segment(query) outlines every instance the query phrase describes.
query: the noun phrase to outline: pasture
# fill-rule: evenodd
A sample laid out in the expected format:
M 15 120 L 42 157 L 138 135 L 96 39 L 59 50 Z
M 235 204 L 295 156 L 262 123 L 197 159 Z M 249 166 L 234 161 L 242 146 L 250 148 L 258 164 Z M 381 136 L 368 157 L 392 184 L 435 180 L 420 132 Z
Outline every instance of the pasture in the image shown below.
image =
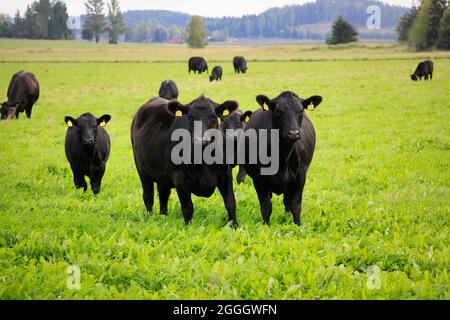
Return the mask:
M 450 206 L 450 54 L 441 52 L 412 53 L 395 44 L 362 44 L 331 49 L 317 44 L 251 47 L 214 46 L 198 51 L 179 46 L 127 45 L 111 46 L 66 42 L 0 40 L 0 100 L 4 101 L 11 76 L 21 69 L 33 72 L 41 84 L 41 98 L 34 107 L 32 120 L 0 121 L 0 299 L 450 299 Z M 157 94 L 162 79 L 174 79 L 180 90 L 180 102 L 187 103 L 203 93 L 218 103 L 232 98 L 239 102 L 241 110 L 257 110 L 256 94 L 265 94 L 272 98 L 285 90 L 293 91 L 303 98 L 318 94 L 325 100 L 310 117 L 317 131 L 317 147 L 305 188 L 301 228 L 296 226 L 284 211 L 281 197 L 275 196 L 271 227 L 263 226 L 256 195 L 250 178 L 242 185 L 235 185 L 239 226 L 236 231 L 227 224 L 227 216 L 219 192 L 209 199 L 193 197 L 195 209 L 192 224 L 185 227 L 176 192 L 172 191 L 169 203 L 169 216 L 160 216 L 157 204 L 154 213 L 147 214 L 142 198 L 142 190 L 133 159 L 130 138 L 131 120 L 139 107 Z M 113 142 L 101 195 L 75 190 L 69 165 L 64 155 L 65 115 L 76 117 L 88 111 L 97 116 L 108 113 L 113 117 L 107 128 Z M 203 55 L 210 63 L 210 72 L 217 63 L 224 68 L 223 82 L 210 83 L 207 75 L 188 75 L 187 60 L 191 55 Z M 412 82 L 409 77 L 420 61 L 428 57 L 434 59 L 436 71 L 432 82 Z M 247 56 L 250 71 L 245 75 L 234 75 L 231 61 L 234 54 Z M 67 267 L 78 265 L 81 271 L 81 289 L 67 289 Z M 382 273 L 373 275 L 373 266 L 377 266 Z

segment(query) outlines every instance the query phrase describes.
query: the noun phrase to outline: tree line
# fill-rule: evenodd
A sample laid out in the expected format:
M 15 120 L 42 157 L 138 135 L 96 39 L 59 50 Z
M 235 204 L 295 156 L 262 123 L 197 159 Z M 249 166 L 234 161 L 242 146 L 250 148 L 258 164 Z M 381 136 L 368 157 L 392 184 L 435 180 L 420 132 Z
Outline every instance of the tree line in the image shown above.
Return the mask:
M 71 32 L 67 25 L 68 16 L 66 4 L 61 1 L 40 0 L 28 5 L 23 17 L 18 10 L 13 19 L 7 15 L 0 15 L 0 37 L 15 38 L 42 39 L 52 39 L 56 40 L 63 39 L 69 39 L 71 36 Z
M 435 48 L 446 50 L 450 50 L 450 9 L 448 0 L 422 0 L 418 7 L 414 7 L 408 12 L 402 16 L 397 27 L 398 39 L 401 42 L 407 43 L 416 50 L 419 51 Z

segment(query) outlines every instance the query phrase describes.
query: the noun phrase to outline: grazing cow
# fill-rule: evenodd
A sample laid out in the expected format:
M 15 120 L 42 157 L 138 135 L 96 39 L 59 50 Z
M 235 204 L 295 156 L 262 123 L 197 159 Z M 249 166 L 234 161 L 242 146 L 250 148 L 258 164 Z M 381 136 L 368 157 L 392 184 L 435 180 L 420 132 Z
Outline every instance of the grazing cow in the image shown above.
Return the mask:
M 300 219 L 303 190 L 305 185 L 307 172 L 312 160 L 315 148 L 316 136 L 313 125 L 305 113 L 304 109 L 313 110 L 322 102 L 322 97 L 314 96 L 306 100 L 301 99 L 294 92 L 283 92 L 277 97 L 271 100 L 267 96 L 261 95 L 257 97 L 257 101 L 262 107 L 252 115 L 251 122 L 246 126 L 246 131 L 252 129 L 257 130 L 269 130 L 269 135 L 272 130 L 279 129 L 279 157 L 280 161 L 278 173 L 270 176 L 265 176 L 260 173 L 263 166 L 259 161 L 255 165 L 246 163 L 244 166 L 247 173 L 253 180 L 260 204 L 261 213 L 265 224 L 270 224 L 270 218 L 272 211 L 272 194 L 284 195 L 284 203 L 286 212 L 292 212 L 295 224 L 301 225 Z M 268 150 L 271 150 L 269 139 L 268 141 Z M 258 134 L 258 146 L 261 140 Z M 246 148 L 248 155 L 248 142 Z
M 234 140 L 234 161 L 232 166 L 233 168 L 237 166 L 238 141 L 240 138 L 239 132 L 242 133 L 245 129 L 251 118 L 253 111 L 248 111 L 244 112 L 237 110 L 230 115 L 226 110 L 224 114 L 218 114 L 221 121 L 219 128 L 223 133 L 226 138 Z M 237 177 L 237 181 L 239 184 L 244 182 L 246 174 L 245 170 L 243 166 L 239 166 L 239 172 Z M 226 150 L 226 146 L 224 146 L 224 150 Z
M 412 81 L 417 81 L 419 78 L 421 81 L 423 76 L 427 81 L 429 77 L 431 81 L 432 80 L 434 69 L 434 65 L 432 61 L 431 60 L 427 60 L 420 63 L 419 64 L 416 70 L 411 76 Z
M 213 140 L 204 132 L 209 129 L 218 129 L 218 115 L 227 110 L 230 114 L 239 107 L 235 101 L 227 101 L 220 105 L 202 96 L 187 105 L 183 105 L 176 101 L 170 101 L 160 98 L 155 98 L 140 108 L 133 120 L 131 128 L 131 137 L 136 167 L 142 183 L 144 203 L 148 212 L 152 211 L 154 203 L 154 184 L 156 182 L 159 196 L 161 214 L 168 214 L 168 201 L 172 188 L 176 188 L 186 225 L 192 220 L 194 208 L 191 198 L 192 194 L 209 199 L 217 187 L 223 198 L 229 218 L 236 226 L 236 203 L 233 188 L 232 173 L 229 166 L 217 164 L 208 165 L 203 162 L 199 164 L 175 164 L 172 160 L 172 149 L 180 143 L 172 141 L 172 134 L 179 129 L 183 129 L 193 137 L 189 142 L 192 150 L 207 148 Z M 194 122 L 202 122 L 202 137 L 198 137 L 193 134 L 194 128 Z
M 213 82 L 215 80 L 217 81 L 222 80 L 223 71 L 222 67 L 218 66 L 217 66 L 213 68 L 212 73 L 210 77 L 210 82 Z
M 244 57 L 240 56 L 236 56 L 233 60 L 234 70 L 235 68 L 235 73 L 243 73 L 245 74 L 248 69 L 246 60 Z
M 66 156 L 70 164 L 73 173 L 74 183 L 77 189 L 82 188 L 87 192 L 87 185 L 85 180 L 85 176 L 89 177 L 93 193 L 97 194 L 100 192 L 102 180 L 106 169 L 106 162 L 108 161 L 110 153 L 110 138 L 107 132 L 104 128 L 111 118 L 111 115 L 104 115 L 98 119 L 89 113 L 85 113 L 77 119 L 75 119 L 69 116 L 65 117 L 65 121 L 68 127 L 65 144 L 65 148 Z
M 167 80 L 163 81 L 160 88 L 159 95 L 162 98 L 169 100 L 174 100 L 178 99 L 179 93 L 178 89 L 175 82 L 171 80 Z
M 203 57 L 193 57 L 189 59 L 189 75 L 193 70 L 195 74 L 196 73 L 198 72 L 200 74 L 204 72 L 209 72 L 208 67 L 208 65 L 206 61 Z
M 27 118 L 31 118 L 32 108 L 35 103 L 39 98 L 40 92 L 39 84 L 34 75 L 34 74 L 24 71 L 20 71 L 13 76 L 10 82 L 7 93 L 8 100 L 1 105 L 0 112 L 2 119 L 9 119 L 14 117 L 19 118 L 19 114 L 25 111 Z

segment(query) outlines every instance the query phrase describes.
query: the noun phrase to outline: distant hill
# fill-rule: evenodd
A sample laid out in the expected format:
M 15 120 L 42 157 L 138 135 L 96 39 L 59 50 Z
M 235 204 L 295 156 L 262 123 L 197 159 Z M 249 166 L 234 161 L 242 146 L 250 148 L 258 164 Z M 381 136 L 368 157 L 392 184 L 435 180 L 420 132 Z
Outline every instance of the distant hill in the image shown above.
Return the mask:
M 360 31 L 362 38 L 395 38 L 395 28 L 399 19 L 409 8 L 389 5 L 379 1 L 369 0 L 317 0 L 316 2 L 299 5 L 293 5 L 270 9 L 258 15 L 246 15 L 242 17 L 204 18 L 206 27 L 210 35 L 217 34 L 234 38 L 289 38 L 322 40 L 331 32 L 331 24 L 339 15 L 343 15 L 346 19 Z M 175 26 L 186 27 L 192 15 L 176 12 L 155 10 L 129 11 L 124 13 L 125 21 L 130 30 L 140 23 L 147 23 L 163 27 Z M 369 6 L 375 4 L 381 8 L 381 20 L 382 30 L 371 31 L 366 28 L 366 23 L 369 16 L 366 11 Z

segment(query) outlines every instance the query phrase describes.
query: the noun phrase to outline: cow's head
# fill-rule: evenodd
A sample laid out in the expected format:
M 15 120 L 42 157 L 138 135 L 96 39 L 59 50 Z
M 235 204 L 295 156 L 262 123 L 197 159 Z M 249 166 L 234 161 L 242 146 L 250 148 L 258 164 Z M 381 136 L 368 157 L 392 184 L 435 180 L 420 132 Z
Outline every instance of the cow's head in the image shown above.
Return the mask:
M 14 118 L 14 117 L 18 111 L 20 111 L 21 102 L 20 101 L 18 102 L 12 103 L 8 101 L 1 104 L 0 111 L 1 119 L 10 119 Z
M 183 105 L 176 101 L 170 102 L 168 105 L 168 111 L 177 117 L 188 116 L 190 133 L 194 140 L 193 143 L 206 145 L 212 142 L 212 137 L 205 132 L 210 129 L 218 129 L 218 115 L 223 113 L 227 109 L 230 115 L 233 112 L 239 107 L 236 101 L 227 101 L 220 105 L 205 97 L 201 96 L 187 105 Z M 194 130 L 194 122 L 201 122 L 202 126 L 202 136 L 200 137 L 196 136 Z
M 177 87 L 174 81 L 171 80 L 167 80 L 162 82 L 159 93 L 159 96 L 168 100 L 177 99 L 179 94 L 178 88 Z
M 411 80 L 416 81 L 418 81 L 418 77 L 414 74 L 411 75 Z
M 219 127 L 224 134 L 226 135 L 227 139 L 229 138 L 233 139 L 237 141 L 239 137 L 236 133 L 238 129 L 245 129 L 246 125 L 250 122 L 250 118 L 253 112 L 252 111 L 248 111 L 244 113 L 237 111 L 230 113 L 228 109 L 223 110 L 221 113 L 218 109 L 218 116 L 221 122 Z
M 245 74 L 246 74 L 246 73 L 248 69 L 248 68 L 246 65 L 245 67 L 241 68 L 241 72 Z
M 105 127 L 107 123 L 111 120 L 111 116 L 108 114 L 102 116 L 98 118 L 89 113 L 85 113 L 77 119 L 75 119 L 69 116 L 65 116 L 65 122 L 69 128 L 76 128 L 80 141 L 85 148 L 90 148 L 94 146 L 97 140 L 97 134 L 100 127 Z
M 266 95 L 260 95 L 257 97 L 257 101 L 265 112 L 272 112 L 272 117 L 273 129 L 280 129 L 280 138 L 285 141 L 295 142 L 299 140 L 301 136 L 300 133 L 302 123 L 305 109 L 313 111 L 322 101 L 322 96 L 314 96 L 304 100 L 299 97 L 293 92 L 288 91 L 282 93 L 277 97 L 271 100 Z

